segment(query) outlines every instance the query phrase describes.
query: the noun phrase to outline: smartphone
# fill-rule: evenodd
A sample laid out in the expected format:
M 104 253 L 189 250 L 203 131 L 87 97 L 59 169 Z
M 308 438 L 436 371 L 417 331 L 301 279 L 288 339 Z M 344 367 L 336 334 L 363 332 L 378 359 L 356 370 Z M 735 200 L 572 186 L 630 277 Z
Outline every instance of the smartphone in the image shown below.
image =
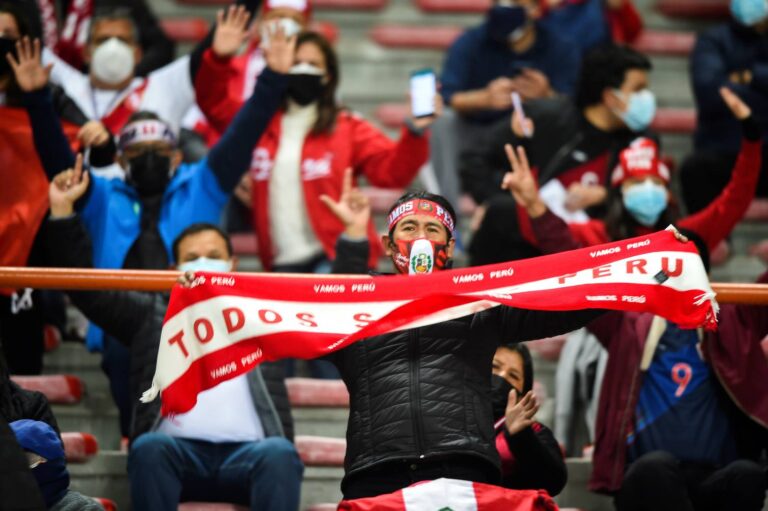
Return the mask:
M 518 92 L 511 92 L 511 98 L 513 105 L 514 112 L 513 115 L 519 115 L 521 120 L 525 120 L 525 113 L 523 109 L 522 102 L 521 98 Z M 527 124 L 522 121 L 521 125 L 523 133 L 526 138 L 530 138 L 532 134 L 531 134 Z
M 432 69 L 423 69 L 412 72 L 410 79 L 410 88 L 412 112 L 415 118 L 429 117 L 435 115 L 435 96 L 437 92 L 436 75 Z

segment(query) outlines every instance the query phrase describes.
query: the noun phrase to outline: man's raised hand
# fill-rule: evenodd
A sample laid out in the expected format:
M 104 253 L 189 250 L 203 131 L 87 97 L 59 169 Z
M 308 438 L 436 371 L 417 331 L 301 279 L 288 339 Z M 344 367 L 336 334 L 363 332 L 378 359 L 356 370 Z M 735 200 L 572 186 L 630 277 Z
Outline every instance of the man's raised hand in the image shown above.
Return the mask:
M 321 195 L 320 199 L 334 214 L 345 225 L 345 234 L 349 237 L 355 239 L 366 238 L 370 215 L 370 206 L 368 197 L 360 191 L 357 187 L 353 187 L 352 169 L 347 169 L 344 176 L 341 194 L 337 202 L 327 195 Z
M 268 67 L 275 72 L 284 74 L 288 72 L 295 62 L 295 56 L 296 36 L 287 37 L 284 28 L 278 24 L 269 24 L 271 30 L 269 47 L 264 50 Z
M 85 193 L 89 184 L 89 174 L 82 169 L 83 163 L 83 158 L 82 154 L 78 154 L 74 168 L 63 171 L 54 177 L 49 186 L 49 195 L 51 214 L 51 218 L 58 218 L 70 216 L 74 211 L 74 205 Z
M 525 209 L 531 217 L 535 218 L 544 214 L 547 209 L 540 197 L 536 180 L 530 168 L 524 148 L 520 145 L 516 150 L 509 144 L 505 144 L 505 150 L 511 167 L 511 171 L 506 173 L 502 181 L 501 188 L 509 191 L 517 203 Z
M 10 52 L 5 57 L 9 63 L 14 73 L 18 85 L 21 90 L 25 92 L 29 92 L 41 89 L 47 85 L 53 64 L 49 64 L 43 68 L 41 61 L 41 44 L 39 39 L 35 39 L 33 43 L 29 38 L 25 36 L 16 42 L 17 57 Z
M 534 418 L 539 408 L 538 402 L 532 391 L 529 391 L 523 398 L 518 400 L 517 391 L 513 388 L 510 392 L 505 413 L 505 425 L 510 435 L 514 435 L 531 426 L 534 422 Z
M 212 45 L 213 52 L 220 57 L 230 57 L 236 54 L 238 50 L 248 37 L 248 24 L 250 17 L 250 13 L 246 10 L 244 6 L 237 6 L 233 5 L 228 8 L 226 12 L 222 9 L 217 12 L 216 21 L 216 28 L 214 34 Z

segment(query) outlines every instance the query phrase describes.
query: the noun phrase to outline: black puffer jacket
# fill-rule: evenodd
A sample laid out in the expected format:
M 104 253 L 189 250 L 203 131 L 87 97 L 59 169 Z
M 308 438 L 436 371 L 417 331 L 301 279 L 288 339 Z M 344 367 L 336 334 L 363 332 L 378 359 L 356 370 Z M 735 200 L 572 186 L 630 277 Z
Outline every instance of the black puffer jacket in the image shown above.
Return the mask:
M 169 297 L 163 293 L 127 292 L 90 292 L 67 292 L 75 305 L 92 321 L 130 348 L 131 394 L 135 398 L 131 426 L 131 439 L 157 426 L 160 415 L 160 398 L 148 404 L 138 403 L 143 391 L 150 388 L 154 375 L 158 352 L 160 335 Z M 247 375 L 254 405 L 262 422 L 266 436 L 284 436 L 293 441 L 294 429 L 282 366 L 275 364 L 264 363 Z M 92 267 L 91 245 L 90 238 L 78 217 L 74 216 L 66 219 L 48 220 L 44 225 L 45 253 L 51 265 L 63 267 Z
M 599 311 L 555 312 L 530 311 L 499 306 L 473 315 L 429 326 L 364 339 L 327 357 L 336 364 L 350 393 L 350 413 L 347 432 L 344 491 L 347 477 L 395 460 L 433 460 L 458 456 L 473 456 L 488 463 L 492 470 L 499 470 L 500 461 L 495 447 L 490 382 L 493 356 L 497 347 L 505 343 L 548 337 L 580 328 L 598 315 Z M 355 242 L 340 238 L 333 273 L 365 273 L 368 250 L 367 241 Z

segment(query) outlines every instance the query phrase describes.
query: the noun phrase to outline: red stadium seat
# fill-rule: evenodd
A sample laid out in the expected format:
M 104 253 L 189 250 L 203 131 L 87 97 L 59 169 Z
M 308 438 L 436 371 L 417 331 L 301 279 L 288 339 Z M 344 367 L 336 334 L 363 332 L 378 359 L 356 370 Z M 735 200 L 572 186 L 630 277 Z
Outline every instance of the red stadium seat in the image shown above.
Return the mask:
M 373 213 L 384 214 L 388 212 L 390 207 L 405 191 L 401 189 L 387 189 L 372 187 L 366 187 L 361 189 L 369 199 Z
M 50 352 L 56 350 L 61 344 L 62 340 L 62 336 L 60 330 L 56 326 L 48 324 L 44 326 L 43 332 L 44 336 L 44 340 L 45 352 Z
M 301 459 L 305 465 L 312 466 L 343 466 L 346 447 L 346 439 L 312 436 L 302 436 L 300 435 L 295 437 L 295 444 Z
M 694 131 L 696 124 L 696 114 L 694 109 L 684 108 L 659 108 L 652 124 L 651 128 L 656 131 L 663 133 L 667 133 L 688 134 Z M 401 126 L 408 113 L 408 105 L 404 103 L 384 103 L 377 108 L 375 112 L 376 119 L 383 125 L 389 128 L 395 128 Z
M 305 509 L 305 511 L 336 511 L 339 505 L 332 503 L 321 503 L 312 505 Z
M 178 42 L 196 42 L 202 40 L 207 34 L 210 27 L 208 22 L 202 18 L 166 18 L 160 20 L 161 26 L 169 38 Z
M 70 375 L 43 375 L 39 376 L 12 376 L 11 379 L 21 387 L 27 390 L 37 391 L 43 393 L 51 404 L 74 404 L 80 402 L 82 398 L 84 390 L 84 384 L 81 379 L 76 376 Z
M 375 27 L 370 31 L 370 36 L 373 41 L 382 46 L 392 48 L 428 49 L 446 50 L 465 29 L 458 26 L 436 26 L 428 27 L 412 25 L 384 24 Z
M 101 504 L 105 511 L 117 511 L 117 506 L 115 502 L 109 499 L 103 498 L 99 498 L 93 497 L 93 501 L 94 500 Z
M 532 353 L 536 354 L 542 358 L 549 361 L 558 361 L 567 337 L 566 335 L 565 335 L 544 339 L 526 342 L 526 345 Z
M 660 31 L 644 30 L 632 46 L 639 51 L 650 55 L 671 56 L 686 56 L 692 51 L 695 41 L 695 34 L 692 32 L 682 32 Z
M 254 234 L 250 233 L 240 233 L 231 235 L 231 239 L 234 255 L 248 255 L 250 256 L 257 255 L 258 251 L 257 240 Z
M 718 19 L 728 19 L 730 16 L 728 0 L 658 0 L 656 6 L 657 10 L 670 17 L 679 18 Z
M 178 511 L 248 511 L 248 507 L 238 505 L 229 503 L 218 503 L 196 502 L 186 502 L 178 505 Z
M 337 42 L 339 35 L 339 30 L 337 26 L 333 23 L 326 21 L 312 21 L 310 25 L 309 29 L 313 31 L 317 32 L 321 34 L 333 44 Z
M 286 378 L 286 384 L 290 403 L 292 407 L 349 407 L 349 394 L 342 380 L 327 380 L 308 378 Z
M 484 13 L 491 7 L 491 0 L 415 0 L 416 6 L 421 10 L 427 12 L 450 13 Z
M 97 440 L 94 436 L 88 433 L 78 432 L 63 432 L 61 435 L 67 461 L 71 463 L 75 463 L 84 462 L 97 454 L 99 449 Z
M 383 8 L 387 5 L 387 0 L 313 0 L 312 5 L 314 9 L 342 10 L 361 10 L 368 11 L 379 10 Z

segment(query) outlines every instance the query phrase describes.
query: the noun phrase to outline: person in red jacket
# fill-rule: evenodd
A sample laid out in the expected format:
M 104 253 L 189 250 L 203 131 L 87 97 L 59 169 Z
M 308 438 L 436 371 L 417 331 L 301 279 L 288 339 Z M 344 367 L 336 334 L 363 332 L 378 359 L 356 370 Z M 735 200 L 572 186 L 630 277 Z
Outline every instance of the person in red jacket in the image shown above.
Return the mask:
M 543 489 L 553 496 L 559 494 L 567 482 L 567 471 L 562 452 L 551 430 L 534 419 L 539 407 L 537 399 L 533 392 L 533 362 L 528 348 L 523 343 L 511 343 L 497 348 L 493 359 L 491 384 L 493 413 L 498 419 L 495 425 L 496 435 L 495 444 L 501 460 L 502 486 L 511 489 Z
M 524 149 L 520 146 L 515 152 L 509 144 L 506 151 L 514 170 L 505 175 L 502 187 L 510 190 L 518 205 L 530 220 L 530 229 L 535 242 L 543 253 L 551 253 L 583 246 L 589 246 L 641 235 L 666 228 L 670 224 L 692 231 L 702 238 L 706 247 L 711 251 L 727 236 L 742 218 L 754 195 L 761 166 L 761 134 L 748 106 L 727 88 L 722 88 L 721 95 L 735 117 L 741 121 L 743 133 L 742 147 L 729 183 L 720 195 L 706 208 L 692 215 L 681 217 L 677 206 L 678 202 L 669 188 L 669 171 L 659 160 L 657 144 L 648 139 L 640 139 L 621 153 L 619 163 L 612 174 L 605 219 L 593 219 L 585 223 L 569 224 L 570 234 L 564 240 L 552 226 L 563 221 L 550 212 L 539 196 L 535 179 L 528 164 Z
M 253 201 L 253 221 L 258 240 L 259 257 L 265 269 L 278 271 L 321 272 L 330 267 L 327 262 L 335 257 L 335 241 L 345 228 L 322 204 L 319 197 L 323 194 L 337 196 L 346 168 L 352 168 L 356 179 L 364 176 L 371 185 L 387 188 L 402 188 L 409 184 L 428 157 L 429 145 L 425 132 L 439 113 L 441 105 L 436 105 L 437 115 L 429 118 L 410 119 L 403 128 L 399 142 L 395 143 L 365 120 L 340 106 L 335 98 L 340 75 L 336 52 L 322 35 L 306 31 L 298 36 L 295 65 L 290 72 L 285 106 L 275 117 L 255 149 L 250 178 Z M 225 39 L 218 28 L 211 50 L 204 55 L 197 81 L 198 102 L 206 112 L 206 104 L 218 103 L 220 109 L 227 110 L 227 77 L 232 75 L 231 58 L 240 42 L 235 37 Z M 380 253 L 376 232 L 371 222 L 369 232 L 372 248 L 369 263 L 373 269 Z

